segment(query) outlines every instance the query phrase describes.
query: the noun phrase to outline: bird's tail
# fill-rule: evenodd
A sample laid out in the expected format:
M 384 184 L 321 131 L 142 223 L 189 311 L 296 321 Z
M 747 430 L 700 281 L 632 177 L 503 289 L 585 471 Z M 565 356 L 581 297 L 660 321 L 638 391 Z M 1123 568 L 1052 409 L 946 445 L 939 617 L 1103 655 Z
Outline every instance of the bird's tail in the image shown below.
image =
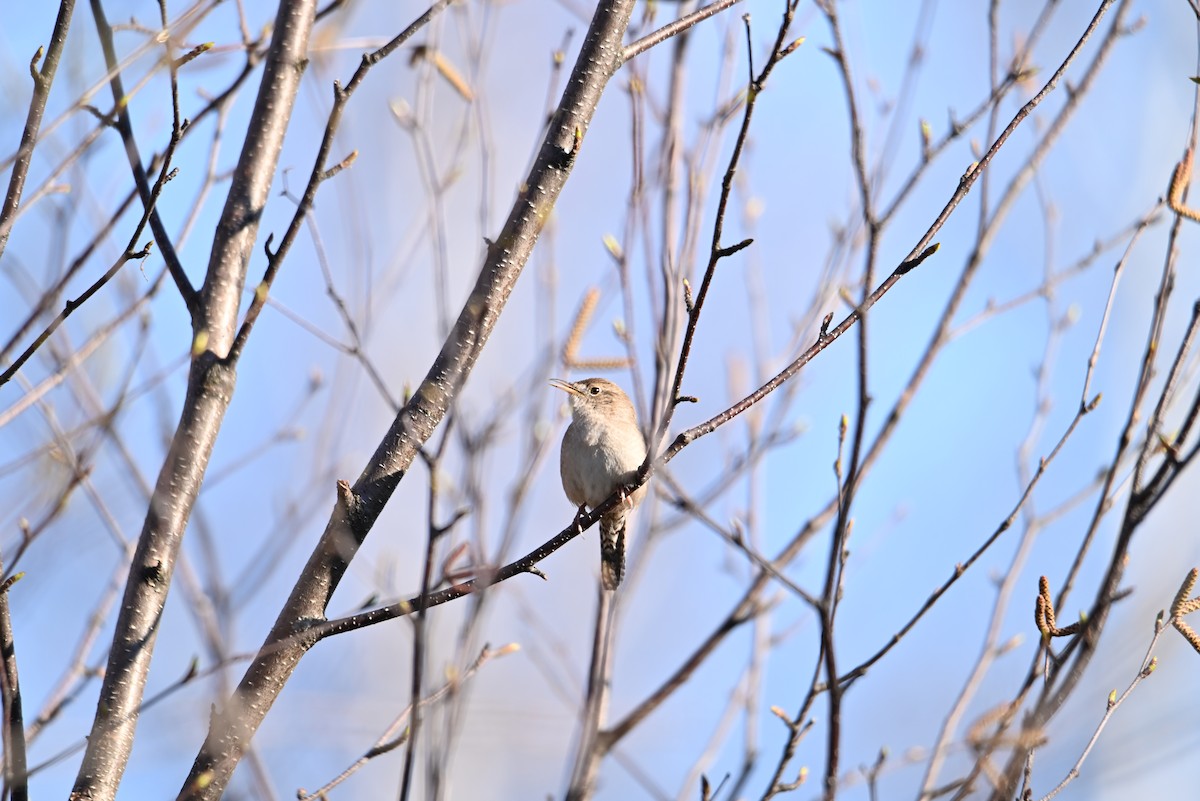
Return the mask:
M 625 516 L 623 515 L 615 519 L 602 519 L 600 524 L 601 574 L 602 586 L 607 590 L 615 590 L 622 580 L 625 569 L 625 531 L 626 525 Z

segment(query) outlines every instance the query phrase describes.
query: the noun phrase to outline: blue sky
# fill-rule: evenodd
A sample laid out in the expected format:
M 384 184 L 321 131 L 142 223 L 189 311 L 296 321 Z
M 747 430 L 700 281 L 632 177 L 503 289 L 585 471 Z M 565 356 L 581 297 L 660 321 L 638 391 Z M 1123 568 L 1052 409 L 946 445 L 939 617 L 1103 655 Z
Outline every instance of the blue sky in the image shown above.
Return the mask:
M 586 27 L 563 4 L 464 5 L 441 21 L 439 45 L 459 65 L 468 63 L 465 31 L 487 30 L 486 70 L 470 79 L 482 105 L 473 109 L 439 81 L 424 102 L 407 53 L 382 62 L 355 96 L 332 158 L 358 150 L 355 165 L 321 188 L 314 219 L 333 279 L 393 397 L 421 380 L 439 344 L 434 256 L 414 137 L 396 123 L 395 102 L 418 110 L 445 175 L 447 306 L 455 314 L 539 142 L 552 54 L 569 26 L 568 63 Z M 1073 316 L 1057 345 L 1047 390 L 1054 400 L 1032 453 L 1047 455 L 1073 416 L 1121 245 L 1041 300 L 987 320 L 948 345 L 857 501 L 841 624 L 841 662 L 849 667 L 876 650 L 1008 514 L 1022 491 L 1013 460 L 1035 409 L 1035 375 L 1053 321 Z M 210 479 L 255 457 L 203 491 L 185 547 L 198 583 L 230 585 L 236 612 L 227 637 L 234 652 L 255 648 L 325 523 L 336 479 L 356 477 L 393 415 L 358 364 L 273 307 L 254 333 L 210 470 Z M 685 390 L 702 401 L 678 411 L 676 430 L 707 418 L 795 357 L 809 308 L 846 313 L 823 271 L 834 228 L 854 217 L 844 92 L 828 55 L 828 27 L 805 5 L 793 31 L 808 41 L 776 70 L 761 99 L 726 230 L 727 243 L 752 235 L 754 246 L 722 264 L 703 318 Z M 1036 288 L 1047 264 L 1068 265 L 1152 207 L 1186 143 L 1197 66 L 1192 22 L 1183 3 L 1135 5 L 1145 24 L 1117 45 L 1100 81 L 1001 229 L 957 320 Z M 495 594 L 475 639 L 523 649 L 486 667 L 467 688 L 452 769 L 452 797 L 531 797 L 562 792 L 591 634 L 595 542 L 589 533 L 543 564 L 552 581 L 513 580 Z M 620 353 L 611 323 L 624 315 L 604 237 L 623 232 L 631 171 L 627 69 L 602 101 L 567 189 L 460 402 L 463 431 L 489 418 L 557 353 L 586 288 L 600 286 L 603 300 L 581 349 L 590 356 Z M 913 795 L 923 771 L 903 756 L 929 743 L 982 642 L 981 626 L 1018 541 L 1014 528 L 893 653 L 847 695 L 844 769 L 870 763 L 885 745 L 896 760 L 880 791 Z M 280 798 L 328 779 L 370 744 L 407 700 L 410 626 L 398 622 L 320 645 L 305 659 L 256 739 Z M 777 587 L 779 602 L 757 628 L 739 632 L 621 747 L 625 758 L 673 798 L 739 685 L 753 637 L 777 636 L 749 722 L 738 716 L 731 739 L 713 755 L 710 778 L 737 769 L 745 730 L 758 737 L 761 762 L 748 791 L 755 798 L 782 742 L 769 704 L 793 711 L 809 678 L 818 630 L 808 609 Z M 622 602 L 612 713 L 618 717 L 658 684 L 743 592 L 746 561 L 697 524 L 634 545 L 635 567 Z M 784 424 L 803 433 L 707 509 L 717 522 L 748 521 L 763 553 L 773 554 L 833 493 L 838 418 L 855 411 L 855 340 L 843 338 L 804 370 Z M 120 558 L 94 506 L 79 494 L 21 564 L 28 576 L 11 594 L 27 709 L 44 699 Z M 1160 609 L 1200 551 L 1188 525 L 1194 480 L 1187 474 L 1138 539 L 1127 579 L 1137 592 L 1117 609 L 1084 687 L 1059 717 L 1038 763 L 1038 787 L 1050 788 L 1073 761 L 1099 717 L 1107 691 L 1132 679 Z M 1162 667 L 1110 724 L 1084 774 L 1062 797 L 1177 796 L 1191 785 L 1182 751 L 1194 747 L 1195 654 L 1169 636 L 1161 646 Z M 1077 431 L 1034 496 L 1036 509 L 1050 509 L 1085 485 L 1111 456 L 1125 416 L 1163 256 L 1166 224 L 1147 232 L 1127 263 L 1092 386 L 1105 400 Z M 456 441 L 445 466 L 445 515 L 477 485 L 489 500 L 464 523 L 461 535 L 497 543 L 531 428 L 552 441 L 534 474 L 512 555 L 541 543 L 571 518 L 555 472 L 562 398 L 546 395 L 498 417 L 497 445 L 471 473 Z M 21 269 L 40 280 L 73 256 L 131 182 L 118 139 L 110 131 L 59 180 L 71 189 L 38 202 L 16 227 L 0 268 L 0 334 L 28 312 Z M 348 79 L 361 52 L 405 26 L 419 4 L 362 2 L 319 32 L 250 267 L 251 285 L 264 269 L 261 240 L 284 229 L 308 172 L 329 107 L 331 81 Z M 888 294 L 870 318 L 872 432 L 907 380 L 971 248 L 982 188 L 976 189 L 938 236 L 942 249 Z M 987 91 L 983 3 L 934 3 L 925 64 L 897 130 L 896 161 L 882 185 L 888 199 L 918 159 L 920 119 L 939 136 Z M 146 310 L 152 330 L 134 386 L 172 365 L 165 381 L 124 409 L 118 426 L 146 480 L 153 482 L 180 405 L 190 335 L 181 303 L 168 284 Z M 842 4 L 872 164 L 880 155 L 920 4 Z M 348 612 L 370 595 L 408 594 L 418 582 L 427 472 L 417 465 L 393 499 L 330 609 Z M 193 685 L 145 715 L 121 797 L 156 798 L 178 786 L 201 738 L 216 683 Z M 1038 574 L 1061 579 L 1094 503 L 1087 503 L 1047 525 L 1030 552 L 1001 638 L 1024 637 L 989 675 L 967 721 L 1013 692 L 1037 645 L 1030 612 Z M 139 336 L 130 324 L 85 364 L 86 380 L 69 382 L 0 431 L 0 467 L 48 440 L 52 418 L 68 428 L 85 420 L 87 386 L 111 400 Z M 746 74 L 741 13 L 750 12 L 758 64 L 778 14 L 776 1 L 752 0 L 696 28 L 690 44 L 685 135 L 691 144 L 712 108 L 723 48 L 732 41 L 732 81 Z M 54 9 L 28 3 L 8 10 L 0 39 L 0 142 L 16 143 L 29 91 L 26 64 L 51 27 Z M 948 198 L 986 131 L 978 126 L 938 162 L 885 232 L 879 261 L 884 273 L 904 258 Z M 303 232 L 271 295 L 290 312 L 341 343 L 350 338 L 326 292 L 313 236 Z M 220 4 L 186 40 L 218 45 L 182 72 L 185 116 L 240 68 L 235 4 Z M 21 515 L 36 520 L 65 478 L 61 466 L 46 458 L 0 476 L 0 549 L 11 554 Z M 149 692 L 170 685 L 204 649 L 183 587 L 174 587 L 159 638 Z M 56 120 L 102 73 L 90 13 L 79 8 L 47 119 Z M 213 120 L 183 144 L 160 208 L 169 230 L 181 232 L 205 176 Z M 99 443 L 93 477 L 125 536 L 135 537 L 146 509 L 135 479 L 109 443 Z M 162 269 L 155 255 L 125 271 L 67 324 L 58 346 L 74 348 Z M 748 416 L 688 448 L 670 467 L 685 487 L 705 487 L 749 434 Z M 631 254 L 641 379 L 651 378 L 655 241 L 622 243 Z M 1064 3 L 1035 51 L 1038 86 L 1059 63 L 1095 9 Z M 1066 94 L 1060 89 L 1026 122 L 992 165 L 991 204 Z M 170 127 L 159 76 L 131 101 L 143 155 L 161 146 Z M 225 183 L 218 183 L 179 251 L 193 283 L 201 281 Z M 34 763 L 79 738 L 90 724 L 93 684 L 37 742 Z M 45 141 L 30 176 L 35 188 L 95 121 L 75 112 Z M 460 602 L 434 614 L 433 676 L 459 652 L 457 629 L 470 607 Z M 346 786 L 347 797 L 393 797 L 400 764 L 396 754 L 369 766 Z M 257 86 L 252 78 L 228 113 L 216 172 L 231 169 Z M 599 799 L 654 797 L 618 759 L 605 761 Z M 1164 342 L 1175 343 L 1199 287 L 1185 254 Z M 1040 6 L 1020 1 L 1001 8 L 1001 54 L 1010 54 Z M 805 588 L 819 589 L 829 526 L 787 573 Z M 1065 620 L 1084 606 L 1111 547 L 1111 520 L 1089 560 Z M 70 288 L 76 294 L 118 256 L 128 233 L 115 233 Z M 68 789 L 77 764 L 71 760 L 37 778 L 38 795 Z M 650 95 L 661 105 L 669 50 L 649 55 Z M 112 20 L 157 18 L 152 3 L 118 3 L 107 9 Z M 794 764 L 823 765 L 822 736 L 813 734 Z M 0 415 L 26 391 L 13 383 L 0 389 Z M 154 65 L 146 54 L 127 68 L 127 87 Z M 662 503 L 643 510 L 640 526 L 672 516 Z M 51 368 L 36 357 L 22 374 L 37 383 Z M 1027 91 L 1004 103 L 998 121 L 1006 125 Z M 733 141 L 727 129 L 714 156 L 723 165 Z M 143 38 L 124 31 L 117 46 L 129 53 Z M 706 186 L 705 220 L 712 218 L 717 183 Z M 270 21 L 265 9 L 253 8 L 251 31 Z M 1076 80 L 1095 43 L 1066 77 Z M 867 798 L 860 782 L 844 797 Z M 108 107 L 107 88 L 90 102 Z

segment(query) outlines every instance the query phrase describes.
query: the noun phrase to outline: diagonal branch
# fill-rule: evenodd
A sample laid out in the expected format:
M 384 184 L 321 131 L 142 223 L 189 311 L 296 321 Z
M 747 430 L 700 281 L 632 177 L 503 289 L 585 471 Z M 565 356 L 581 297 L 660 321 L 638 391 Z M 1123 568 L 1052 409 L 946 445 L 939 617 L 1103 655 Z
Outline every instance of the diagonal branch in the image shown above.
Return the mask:
M 8 189 L 0 209 L 0 257 L 5 250 L 15 215 L 18 209 L 44 115 L 46 105 L 70 26 L 74 8 L 74 0 L 62 0 L 51 37 L 40 71 L 36 68 L 37 62 L 43 51 L 39 48 L 29 66 L 34 85 L 26 120 L 10 179 Z
M 222 794 L 248 742 L 314 638 L 294 635 L 308 623 L 323 619 L 326 605 L 352 560 L 419 451 L 443 419 L 462 388 L 491 333 L 570 174 L 603 90 L 620 65 L 622 39 L 634 5 L 633 0 L 607 0 L 599 3 L 569 81 L 531 170 L 497 240 L 489 247 L 475 285 L 426 377 L 396 418 L 353 488 L 344 487 L 324 532 L 262 648 L 225 708 L 216 716 L 179 797 L 193 799 L 216 799 Z
M 115 51 L 111 27 L 108 22 L 100 0 L 90 0 L 97 30 L 102 47 L 116 113 L 115 126 L 122 140 L 128 161 L 143 205 L 149 213 L 149 223 L 170 274 L 191 316 L 196 314 L 198 297 L 184 270 L 156 207 L 156 200 L 168 178 L 172 156 L 182 134 L 175 66 L 170 64 L 172 91 L 173 124 L 171 137 L 167 147 L 159 177 L 152 188 L 149 182 L 135 138 L 126 96 Z M 168 49 L 168 64 L 172 60 Z
M 679 434 L 651 465 L 644 465 L 633 483 L 615 492 L 595 508 L 581 515 L 551 539 L 527 554 L 485 575 L 429 593 L 342 618 L 331 620 L 323 619 L 324 610 L 308 619 L 297 618 L 291 631 L 265 645 L 259 657 L 291 647 L 309 648 L 319 640 L 413 614 L 418 609 L 441 605 L 481 591 L 518 575 L 529 573 L 545 577 L 536 565 L 591 527 L 606 513 L 623 501 L 623 497 L 646 482 L 656 468 L 670 461 L 692 442 L 712 432 L 748 409 L 797 373 L 817 355 L 854 326 L 861 318 L 860 309 L 854 309 L 834 328 L 823 331 L 817 341 L 762 387 L 713 417 Z M 339 502 L 330 526 L 346 530 L 354 517 L 357 504 L 355 492 L 346 482 L 338 482 Z M 909 271 L 935 251 L 932 246 L 915 260 L 901 264 L 867 299 L 872 306 Z M 760 574 L 769 578 L 777 569 Z
M 293 244 L 303 222 L 312 209 L 319 185 L 352 164 L 358 155 L 355 150 L 336 165 L 326 168 L 336 132 L 347 104 L 373 67 L 396 50 L 449 4 L 449 0 L 437 0 L 429 9 L 392 40 L 374 52 L 363 56 L 360 64 L 351 79 L 344 88 L 336 81 L 334 87 L 334 101 L 308 182 L 291 220 L 277 249 L 272 252 L 269 237 L 266 246 L 267 268 L 257 288 L 230 352 L 231 359 L 239 358 L 252 329 L 266 303 L 269 293 L 283 260 Z
M 624 48 L 621 54 L 621 61 L 625 62 L 641 54 L 672 37 L 682 33 L 700 22 L 725 10 L 742 0 L 715 0 L 715 1 L 690 13 L 680 17 L 639 39 Z
M 114 799 L 129 757 L 156 637 L 183 535 L 201 485 L 215 441 L 234 391 L 235 368 L 222 358 L 233 338 L 247 263 L 298 90 L 315 10 L 315 0 L 281 2 L 248 132 L 214 239 L 206 281 L 193 320 L 195 335 L 188 385 L 180 418 L 161 469 L 133 558 L 85 754 L 76 778 L 72 798 Z

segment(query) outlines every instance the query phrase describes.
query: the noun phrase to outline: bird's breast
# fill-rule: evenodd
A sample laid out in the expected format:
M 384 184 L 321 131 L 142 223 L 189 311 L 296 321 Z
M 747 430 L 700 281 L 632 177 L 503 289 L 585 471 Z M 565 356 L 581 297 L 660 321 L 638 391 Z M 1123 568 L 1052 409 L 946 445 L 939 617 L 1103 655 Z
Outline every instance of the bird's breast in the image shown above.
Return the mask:
M 564 489 L 572 503 L 585 503 L 592 508 L 604 501 L 620 484 L 631 480 L 645 458 L 646 450 L 642 435 L 636 428 L 625 434 L 601 431 L 572 423 L 563 439 L 561 464 Z

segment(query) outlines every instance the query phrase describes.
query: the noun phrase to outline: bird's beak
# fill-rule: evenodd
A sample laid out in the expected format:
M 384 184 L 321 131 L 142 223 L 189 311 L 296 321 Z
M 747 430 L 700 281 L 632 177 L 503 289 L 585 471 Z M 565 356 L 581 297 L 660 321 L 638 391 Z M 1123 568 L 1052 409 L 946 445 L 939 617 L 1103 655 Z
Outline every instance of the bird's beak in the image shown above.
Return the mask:
M 585 397 L 584 393 L 573 383 L 560 379 L 555 378 L 548 381 L 553 386 L 576 396 Z

